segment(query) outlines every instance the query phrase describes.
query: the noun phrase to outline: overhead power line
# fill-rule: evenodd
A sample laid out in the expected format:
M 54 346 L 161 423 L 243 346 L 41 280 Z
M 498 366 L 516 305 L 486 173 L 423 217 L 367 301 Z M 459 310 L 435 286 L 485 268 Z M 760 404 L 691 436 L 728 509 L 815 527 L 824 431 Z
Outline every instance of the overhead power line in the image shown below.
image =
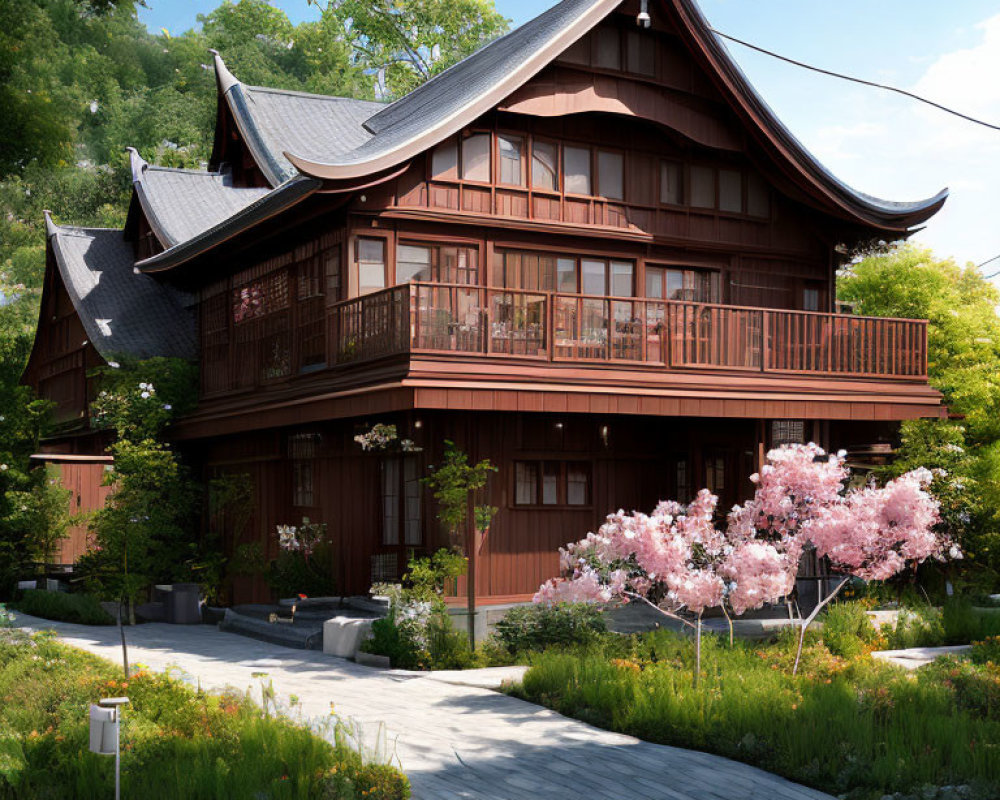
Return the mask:
M 787 63 L 818 73 L 863 85 L 899 94 L 970 122 L 993 130 L 1000 131 L 1000 125 L 993 124 L 958 111 L 908 91 L 896 87 L 867 80 L 821 68 L 782 55 L 712 28 L 712 32 L 720 37 Z

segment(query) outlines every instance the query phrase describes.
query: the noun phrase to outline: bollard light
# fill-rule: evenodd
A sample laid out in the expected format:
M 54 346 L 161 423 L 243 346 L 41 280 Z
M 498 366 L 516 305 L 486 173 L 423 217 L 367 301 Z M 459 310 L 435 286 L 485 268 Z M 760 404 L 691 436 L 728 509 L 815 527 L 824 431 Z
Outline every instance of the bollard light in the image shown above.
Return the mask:
M 120 800 L 120 724 L 122 707 L 130 702 L 128 697 L 102 698 L 97 705 L 90 705 L 90 751 L 102 755 L 113 755 L 115 759 L 115 799 Z

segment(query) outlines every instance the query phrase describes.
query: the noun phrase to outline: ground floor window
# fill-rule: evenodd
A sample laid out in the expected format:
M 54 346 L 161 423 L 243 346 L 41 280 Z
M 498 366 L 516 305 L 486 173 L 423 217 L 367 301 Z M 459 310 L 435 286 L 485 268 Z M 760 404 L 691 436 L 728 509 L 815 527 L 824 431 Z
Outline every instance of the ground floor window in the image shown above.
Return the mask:
M 514 505 L 519 506 L 587 506 L 591 504 L 591 463 L 581 461 L 517 461 L 514 465 Z
M 311 507 L 315 505 L 315 461 L 319 435 L 310 433 L 291 435 L 288 440 L 288 456 L 291 462 L 292 472 L 292 505 L 296 507 Z
M 771 447 L 777 447 L 784 444 L 805 444 L 805 422 L 802 420 L 773 420 L 771 424 Z
M 412 454 L 403 454 L 384 457 L 381 469 L 381 493 L 383 530 L 382 541 L 383 545 L 419 546 L 422 542 L 421 509 L 421 485 L 417 456 Z

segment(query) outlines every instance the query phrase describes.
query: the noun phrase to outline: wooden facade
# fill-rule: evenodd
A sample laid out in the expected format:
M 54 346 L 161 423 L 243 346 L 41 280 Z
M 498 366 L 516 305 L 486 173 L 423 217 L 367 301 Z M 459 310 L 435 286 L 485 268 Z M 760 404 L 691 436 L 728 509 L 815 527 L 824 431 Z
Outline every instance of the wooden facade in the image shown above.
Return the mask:
M 636 26 L 638 3 L 568 0 L 546 14 L 551 32 L 542 44 L 528 36 L 536 22 L 488 47 L 495 58 L 472 57 L 397 103 L 378 108 L 242 85 L 216 57 L 220 105 L 211 169 L 223 171 L 232 189 L 274 189 L 239 213 L 182 242 L 160 241 L 145 214 L 157 200 L 150 186 L 129 214 L 137 272 L 191 298 L 201 379 L 199 407 L 173 429 L 178 442 L 207 477 L 243 473 L 254 487 L 254 516 L 247 530 L 226 532 L 228 552 L 254 540 L 276 555 L 276 526 L 308 518 L 327 524 L 336 549 L 338 582 L 350 594 L 399 575 L 409 554 L 447 545 L 422 479 L 448 439 L 500 468 L 480 500 L 500 509 L 487 535 L 475 541 L 477 592 L 485 602 L 525 598 L 557 569 L 556 548 L 585 534 L 615 509 L 649 509 L 666 496 L 686 500 L 703 485 L 719 494 L 722 509 L 742 500 L 768 446 L 813 439 L 827 446 L 888 446 L 898 420 L 941 415 L 940 396 L 927 385 L 927 321 L 876 319 L 834 313 L 836 271 L 852 248 L 877 238 L 902 238 L 938 210 L 945 195 L 917 204 L 881 204 L 838 183 L 790 138 L 718 47 L 690 0 L 651 2 L 652 27 Z M 353 438 L 376 422 L 394 423 L 417 451 L 364 454 Z M 292 131 L 291 127 L 344 126 L 325 155 Z M 260 579 L 236 575 L 234 600 L 260 599 L 268 594 Z M 35 365 L 32 381 L 44 395 L 47 371 Z

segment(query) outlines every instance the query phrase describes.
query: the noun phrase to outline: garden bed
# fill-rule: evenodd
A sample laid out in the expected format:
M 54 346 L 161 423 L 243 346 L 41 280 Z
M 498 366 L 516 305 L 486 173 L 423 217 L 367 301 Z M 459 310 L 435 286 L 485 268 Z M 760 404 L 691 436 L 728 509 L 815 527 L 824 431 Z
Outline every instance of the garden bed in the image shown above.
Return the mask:
M 837 657 L 818 638 L 810 637 L 799 676 L 791 677 L 795 637 L 786 635 L 770 645 L 737 641 L 732 647 L 724 637 L 705 636 L 700 687 L 693 687 L 693 651 L 689 639 L 666 630 L 640 636 L 606 637 L 586 648 L 537 654 L 516 695 L 579 719 L 654 742 L 707 751 L 746 762 L 831 793 L 867 800 L 894 793 L 932 798 L 965 797 L 994 798 L 1000 791 L 1000 667 L 992 662 L 998 639 L 974 649 L 972 661 L 949 656 L 912 674 L 869 658 L 863 643 L 853 658 Z
M 399 771 L 386 765 L 365 764 L 333 724 L 326 733 L 335 744 L 295 721 L 261 710 L 239 691 L 217 694 L 196 692 L 169 676 L 138 671 L 124 682 L 121 669 L 104 660 L 61 644 L 48 635 L 0 629 L 0 798 L 107 797 L 113 786 L 113 759 L 89 753 L 87 707 L 103 696 L 129 695 L 131 703 L 125 711 L 122 732 L 122 796 L 194 800 L 224 797 L 270 800 L 313 798 L 332 800 L 361 797 L 394 800 L 410 797 L 407 780 Z

